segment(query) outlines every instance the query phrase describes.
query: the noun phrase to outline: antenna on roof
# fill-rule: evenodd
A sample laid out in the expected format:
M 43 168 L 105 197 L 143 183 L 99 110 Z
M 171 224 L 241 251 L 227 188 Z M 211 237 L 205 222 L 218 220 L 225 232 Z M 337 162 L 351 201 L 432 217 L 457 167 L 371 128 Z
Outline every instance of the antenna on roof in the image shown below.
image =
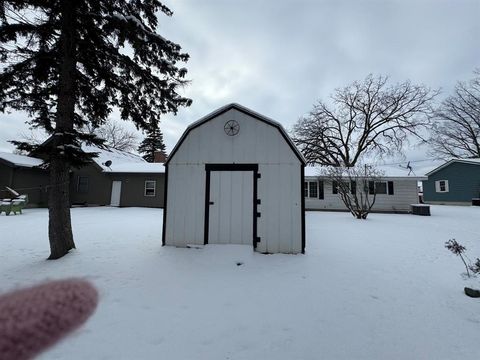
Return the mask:
M 411 165 L 410 166 L 410 161 L 408 161 L 407 165 L 405 167 L 401 165 L 398 166 L 407 170 L 409 170 L 408 175 L 406 176 L 410 176 L 410 175 L 413 171 L 414 176 L 415 174 Z
M 110 168 L 110 167 L 112 163 L 112 161 L 110 160 L 108 160 L 104 163 L 101 164 L 104 165 L 109 168 Z

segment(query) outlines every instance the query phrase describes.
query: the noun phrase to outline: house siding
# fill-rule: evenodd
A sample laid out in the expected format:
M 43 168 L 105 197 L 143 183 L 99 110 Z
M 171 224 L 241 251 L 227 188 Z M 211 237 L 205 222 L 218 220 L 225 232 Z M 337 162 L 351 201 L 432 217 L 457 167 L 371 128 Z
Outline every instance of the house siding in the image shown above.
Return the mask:
M 394 195 L 382 194 L 377 194 L 376 197 L 375 203 L 372 209 L 373 211 L 398 212 L 410 212 L 410 205 L 418 203 L 418 186 L 416 180 L 397 180 L 385 179 L 384 181 L 393 181 L 394 185 Z M 328 180 L 315 177 L 305 177 L 305 181 L 323 181 L 324 185 L 324 199 L 319 199 L 305 198 L 305 210 L 347 210 L 339 194 L 333 194 L 332 187 L 332 183 Z M 357 182 L 357 189 L 362 185 L 358 182 Z
M 447 166 L 428 176 L 428 180 L 423 181 L 423 194 L 425 202 L 441 203 L 471 203 L 472 198 L 476 198 L 480 197 L 480 165 L 470 164 L 457 162 L 453 162 Z M 448 180 L 449 187 L 449 191 L 444 193 L 437 193 L 435 187 L 435 182 L 439 180 Z
M 7 186 L 22 194 L 28 195 L 29 201 L 28 207 L 47 207 L 48 195 L 47 191 L 49 182 L 48 172 L 44 170 L 40 169 L 17 167 L 10 166 L 0 163 L 0 198 L 11 198 L 11 194 L 5 190 L 5 186 Z
M 164 208 L 164 193 L 165 175 L 164 173 L 154 174 L 135 174 L 129 173 L 127 174 L 108 174 L 112 181 L 122 181 L 120 204 L 121 207 L 133 207 L 131 206 L 147 207 Z M 156 181 L 155 196 L 144 196 L 145 182 L 149 180 Z
M 105 205 L 109 205 L 110 203 L 112 182 L 110 178 L 103 173 L 101 171 L 96 165 L 92 164 L 79 169 L 75 169 L 72 174 L 70 179 L 71 199 L 71 204 Z M 81 176 L 88 177 L 88 192 L 79 192 L 77 187 L 78 179 Z

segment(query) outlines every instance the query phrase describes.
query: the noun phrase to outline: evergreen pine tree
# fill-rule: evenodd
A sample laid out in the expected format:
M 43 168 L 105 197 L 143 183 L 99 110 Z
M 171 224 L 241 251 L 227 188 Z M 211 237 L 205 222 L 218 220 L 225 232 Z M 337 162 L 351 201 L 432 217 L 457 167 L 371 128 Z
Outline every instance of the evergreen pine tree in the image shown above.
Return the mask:
M 157 152 L 161 152 L 165 157 L 167 156 L 166 151 L 166 147 L 163 140 L 163 134 L 158 126 L 151 131 L 148 132 L 146 138 L 143 140 L 138 148 L 138 152 L 142 154 L 144 159 L 149 162 L 154 162 L 155 154 Z
M 179 106 L 190 106 L 191 100 L 178 94 L 178 88 L 185 84 L 186 69 L 178 67 L 177 63 L 188 61 L 188 54 L 181 52 L 181 47 L 156 33 L 158 13 L 171 16 L 172 11 L 157 0 L 1 0 L 0 6 L 0 112 L 10 109 L 27 111 L 30 115 L 30 124 L 34 127 L 43 128 L 50 136 L 49 140 L 40 145 L 16 142 L 18 148 L 43 155 L 50 170 L 49 221 L 50 259 L 60 258 L 75 246 L 71 226 L 69 192 L 69 172 L 72 166 L 79 166 L 90 161 L 92 156 L 81 151 L 80 142 L 101 144 L 101 140 L 85 131 L 87 124 L 94 128 L 103 125 L 114 107 L 119 108 L 122 119 L 133 121 L 138 128 L 147 131 L 155 127 L 160 115 L 170 112 L 176 113 Z

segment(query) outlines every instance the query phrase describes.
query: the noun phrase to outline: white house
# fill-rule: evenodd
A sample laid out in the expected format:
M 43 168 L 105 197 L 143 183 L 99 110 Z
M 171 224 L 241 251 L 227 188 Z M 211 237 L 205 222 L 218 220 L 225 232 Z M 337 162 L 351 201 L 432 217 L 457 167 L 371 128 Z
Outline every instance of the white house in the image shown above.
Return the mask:
M 371 194 L 376 190 L 376 199 L 372 210 L 382 212 L 396 212 L 400 213 L 409 212 L 411 204 L 415 204 L 419 202 L 418 192 L 419 181 L 425 180 L 426 176 L 418 176 L 399 166 L 375 166 L 383 174 L 379 180 L 369 184 L 369 189 Z M 305 168 L 305 188 L 304 193 L 306 210 L 347 210 L 340 197 L 333 183 L 329 180 L 327 176 L 323 175 L 320 168 L 309 166 Z
M 216 244 L 241 244 L 250 245 L 257 251 L 264 253 L 302 253 L 305 248 L 305 238 L 303 185 L 305 160 L 279 123 L 238 104 L 229 104 L 202 118 L 188 127 L 174 148 L 166 164 L 166 175 L 163 244 L 184 247 L 191 245 Z

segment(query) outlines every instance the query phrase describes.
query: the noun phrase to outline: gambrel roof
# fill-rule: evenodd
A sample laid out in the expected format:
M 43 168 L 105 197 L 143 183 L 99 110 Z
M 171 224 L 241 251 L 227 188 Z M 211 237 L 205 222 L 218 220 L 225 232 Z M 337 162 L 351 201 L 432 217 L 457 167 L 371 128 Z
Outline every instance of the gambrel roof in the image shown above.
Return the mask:
M 245 114 L 274 127 L 278 130 L 289 146 L 298 158 L 302 164 L 306 164 L 304 157 L 295 145 L 281 124 L 276 121 L 239 104 L 235 103 L 231 103 L 216 110 L 205 116 L 188 126 L 173 149 L 165 165 L 168 165 L 169 161 L 173 158 L 176 152 L 190 132 L 192 130 L 228 111 L 234 109 Z

